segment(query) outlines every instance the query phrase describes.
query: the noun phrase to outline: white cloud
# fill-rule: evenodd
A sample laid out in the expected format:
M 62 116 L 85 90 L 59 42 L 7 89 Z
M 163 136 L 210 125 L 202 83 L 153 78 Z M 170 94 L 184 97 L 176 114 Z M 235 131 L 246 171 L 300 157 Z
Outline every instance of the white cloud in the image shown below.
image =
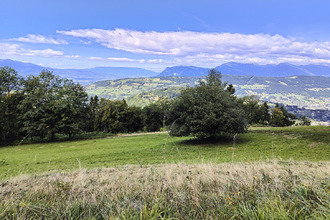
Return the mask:
M 30 56 L 38 56 L 45 57 L 58 56 L 62 56 L 64 52 L 60 51 L 56 51 L 51 49 L 37 50 L 25 49 L 20 46 L 21 45 L 14 44 L 0 43 L 0 54 L 5 55 L 11 55 Z
M 66 45 L 69 43 L 66 41 L 61 39 L 57 39 L 57 40 L 51 37 L 46 37 L 42 35 L 39 35 L 29 34 L 26 37 L 22 37 L 10 39 L 12 40 L 22 42 L 30 43 L 47 44 L 62 45 Z
M 330 58 L 330 42 L 307 42 L 299 41 L 294 38 L 289 38 L 279 35 L 257 34 L 252 35 L 225 33 L 209 33 L 185 31 L 169 32 L 144 32 L 132 30 L 117 29 L 113 30 L 93 29 L 79 29 L 68 31 L 56 31 L 58 33 L 75 37 L 87 38 L 109 48 L 140 54 L 157 55 L 175 57 L 197 56 L 201 54 L 211 57 L 224 55 L 243 57 L 241 56 L 270 60 L 275 60 L 281 57 L 307 57 L 315 59 L 326 59 Z
M 85 41 L 81 40 L 79 41 L 85 45 L 91 45 L 92 43 L 92 41 Z
M 166 61 L 162 59 L 135 59 L 124 57 L 110 57 L 106 58 L 98 57 L 90 57 L 87 59 L 91 60 L 104 61 L 121 62 L 138 63 L 142 64 L 146 64 L 150 63 L 151 64 L 155 64 L 166 63 Z
M 65 57 L 65 58 L 74 59 L 78 59 L 82 58 L 78 55 L 68 55 L 66 56 Z

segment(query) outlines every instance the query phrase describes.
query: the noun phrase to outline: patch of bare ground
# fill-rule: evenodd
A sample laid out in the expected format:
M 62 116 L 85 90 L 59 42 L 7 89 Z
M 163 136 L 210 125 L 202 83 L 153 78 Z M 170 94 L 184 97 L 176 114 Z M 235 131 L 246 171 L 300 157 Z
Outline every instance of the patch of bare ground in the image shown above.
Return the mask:
M 169 133 L 166 131 L 160 131 L 158 132 L 144 132 L 138 133 L 124 134 L 118 134 L 117 136 L 125 137 L 128 136 L 137 136 L 151 134 L 160 134 Z
M 110 138 L 124 137 L 139 136 L 143 135 L 156 134 L 165 134 L 169 132 L 165 131 L 160 131 L 158 132 L 146 132 L 136 133 L 132 133 L 118 134 L 114 136 L 109 136 L 106 138 L 110 139 L 108 138 L 112 139 Z
M 314 142 L 308 145 L 311 149 L 312 148 L 319 147 L 317 146 L 324 144 L 321 142 Z

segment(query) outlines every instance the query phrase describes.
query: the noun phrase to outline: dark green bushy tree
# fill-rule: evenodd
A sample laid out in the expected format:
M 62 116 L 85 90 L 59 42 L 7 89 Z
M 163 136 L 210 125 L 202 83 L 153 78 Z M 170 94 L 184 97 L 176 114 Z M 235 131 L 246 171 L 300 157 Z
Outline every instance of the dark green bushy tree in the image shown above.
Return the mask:
M 272 126 L 279 127 L 290 126 L 294 124 L 295 122 L 296 116 L 293 114 L 288 112 L 284 107 L 285 106 L 281 106 L 278 104 L 276 104 L 275 108 L 272 108 L 271 111 L 270 125 Z
M 255 96 L 246 96 L 238 99 L 240 104 L 244 110 L 246 119 L 247 119 L 249 124 L 259 124 L 268 125 L 270 120 L 270 114 L 269 107 L 267 102 L 263 102 L 261 105 L 260 102 Z
M 107 131 L 111 133 L 116 133 L 135 132 L 141 130 L 143 126 L 141 114 L 141 109 L 134 107 L 129 107 L 125 100 L 119 101 L 121 100 L 115 100 L 113 101 L 105 99 L 101 99 L 100 104 L 102 110 L 101 111 L 102 118 L 101 121 L 101 126 Z
M 163 127 L 164 129 L 166 125 L 168 120 L 167 113 L 169 109 L 169 100 L 166 98 L 160 98 L 157 102 L 149 104 L 149 105 L 144 107 L 142 111 L 145 129 L 148 131 L 158 131 Z
M 20 102 L 22 98 L 22 93 L 19 91 L 21 86 L 21 78 L 17 74 L 15 70 L 9 67 L 2 67 L 0 70 L 0 145 L 3 144 L 9 143 L 19 138 L 20 134 L 20 129 L 22 125 L 19 119 L 19 112 L 17 107 Z
M 270 113 L 269 106 L 267 102 L 262 102 L 264 103 L 260 106 L 261 122 L 263 124 L 264 124 L 268 125 L 270 121 L 271 116 Z
M 194 87 L 188 87 L 182 91 L 180 96 L 171 104 L 170 116 L 172 123 L 170 130 L 170 134 L 176 136 L 181 136 L 192 135 L 198 138 L 203 138 L 214 137 L 220 135 L 228 135 L 245 132 L 247 127 L 247 122 L 244 116 L 244 112 L 233 93 L 234 91 L 232 87 L 227 87 L 227 84 L 221 82 L 221 73 L 213 69 L 211 69 L 206 79 L 206 81 L 200 80 L 198 86 Z
M 306 126 L 310 126 L 311 124 L 311 119 L 310 119 L 304 115 L 300 117 L 299 116 L 299 120 L 298 125 Z
M 54 75 L 50 71 L 44 70 L 37 76 L 29 76 L 24 82 L 24 87 L 23 91 L 24 97 L 19 107 L 22 113 L 21 118 L 24 124 L 23 129 L 29 136 L 38 136 L 42 139 L 48 135 L 53 140 L 56 133 L 63 133 L 71 136 L 82 130 L 86 120 L 85 120 L 87 113 L 87 103 L 88 97 L 82 86 L 76 84 L 69 80 L 63 79 Z
M 162 126 L 162 113 L 160 108 L 158 107 L 160 106 L 155 103 L 151 103 L 143 108 L 143 116 L 145 128 L 146 131 L 150 132 L 155 131 L 159 131 Z
M 102 116 L 101 115 L 101 111 L 100 104 L 98 96 L 92 96 L 90 99 L 89 106 L 89 110 L 88 117 L 89 121 L 88 126 L 88 131 L 100 131 L 102 130 L 101 125 L 101 120 Z
M 88 130 L 88 96 L 84 89 L 81 85 L 77 84 L 70 80 L 64 80 L 63 85 L 60 89 L 58 99 L 56 103 L 55 114 L 59 115 L 61 120 L 58 129 L 60 132 L 66 134 L 70 138 L 74 135 L 84 130 Z
M 54 136 L 57 131 L 56 126 L 59 120 L 58 115 L 55 114 L 55 102 L 57 94 L 62 82 L 60 78 L 54 76 L 51 72 L 47 71 L 43 71 L 37 76 L 31 76 L 27 77 L 24 81 L 24 87 L 23 91 L 24 95 L 24 98 L 19 107 L 22 113 L 21 118 L 24 124 L 23 129 L 30 137 L 34 136 L 38 136 L 42 139 L 48 134 Z

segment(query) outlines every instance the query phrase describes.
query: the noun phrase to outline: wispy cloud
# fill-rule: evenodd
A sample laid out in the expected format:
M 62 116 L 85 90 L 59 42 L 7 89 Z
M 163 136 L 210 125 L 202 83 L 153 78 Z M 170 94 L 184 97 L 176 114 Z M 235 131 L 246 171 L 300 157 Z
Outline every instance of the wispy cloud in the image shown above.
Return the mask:
M 177 57 L 196 56 L 202 54 L 209 57 L 220 56 L 224 55 L 246 57 L 253 57 L 262 59 L 273 60 L 282 57 L 287 57 L 319 59 L 326 59 L 330 58 L 330 42 L 305 42 L 294 38 L 290 38 L 279 35 L 257 34 L 252 35 L 225 33 L 211 33 L 184 31 L 172 32 L 158 32 L 154 31 L 146 32 L 132 30 L 118 29 L 113 30 L 93 29 L 78 29 L 69 31 L 56 31 L 58 33 L 75 37 L 87 38 L 96 42 L 108 48 L 115 49 L 140 54 L 155 55 Z
M 291 56 L 285 55 L 271 58 L 267 57 L 263 57 L 243 55 L 235 55 L 229 54 L 217 55 L 201 54 L 196 55 L 174 58 L 172 62 L 176 65 L 189 65 L 209 67 L 214 67 L 227 62 L 251 63 L 264 64 L 272 64 L 287 63 L 291 63 L 299 65 L 308 64 L 330 64 L 330 59 L 322 58 L 315 58 L 300 56 Z
M 29 34 L 25 37 L 22 37 L 10 39 L 10 40 L 22 42 L 29 43 L 47 44 L 62 45 L 67 45 L 68 43 L 67 41 L 60 39 L 55 39 L 51 37 L 46 37 L 42 35 Z
M 110 57 L 106 58 L 100 57 L 88 57 L 89 60 L 105 61 L 118 62 L 138 63 L 143 64 L 159 64 L 166 63 L 166 61 L 162 59 L 135 59 L 124 57 Z
M 63 57 L 66 57 L 64 58 L 75 59 L 79 59 L 82 57 L 78 55 L 67 55 Z
M 61 51 L 57 51 L 52 49 L 36 50 L 26 49 L 21 47 L 20 45 L 16 44 L 0 43 L 0 53 L 4 55 L 11 55 L 30 56 L 39 56 L 43 57 L 62 56 L 63 54 L 63 52 Z

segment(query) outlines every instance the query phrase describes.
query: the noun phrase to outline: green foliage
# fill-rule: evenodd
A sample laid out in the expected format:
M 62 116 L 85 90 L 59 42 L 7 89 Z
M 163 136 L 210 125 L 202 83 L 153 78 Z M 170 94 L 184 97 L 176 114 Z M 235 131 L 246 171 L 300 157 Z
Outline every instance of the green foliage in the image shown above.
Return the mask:
M 142 111 L 144 122 L 143 122 L 146 131 L 159 131 L 162 127 L 164 130 L 168 120 L 168 112 L 170 107 L 170 103 L 168 99 L 166 98 L 160 98 L 154 103 L 152 103 L 144 107 Z
M 29 136 L 38 136 L 42 139 L 48 135 L 52 141 L 57 133 L 63 133 L 71 136 L 81 131 L 86 121 L 87 107 L 87 103 L 88 97 L 82 86 L 76 84 L 69 80 L 63 79 L 54 75 L 49 71 L 45 70 L 40 73 L 40 76 L 29 76 L 24 82 L 24 87 L 23 91 L 24 97 L 18 108 L 23 112 L 21 118 L 24 124 L 23 129 Z
M 311 124 L 311 119 L 308 118 L 304 115 L 305 116 L 301 116 L 299 119 L 298 125 L 306 126 L 310 126 Z
M 247 96 L 237 99 L 244 110 L 246 119 L 247 119 L 249 124 L 255 124 L 268 125 L 270 120 L 270 116 L 269 107 L 267 103 L 268 102 L 263 102 L 261 105 L 260 102 L 255 96 Z
M 272 126 L 279 127 L 290 126 L 294 124 L 295 123 L 294 119 L 296 119 L 296 116 L 293 114 L 288 112 L 284 107 L 285 106 L 279 106 L 277 103 L 275 107 L 276 108 L 272 108 L 271 111 L 270 125 Z
M 127 103 L 130 105 L 138 106 L 143 107 L 155 102 L 159 101 L 158 100 L 166 98 L 166 99 L 170 100 L 179 96 L 181 91 L 184 87 L 172 87 L 168 88 L 158 89 L 154 90 L 140 93 L 141 94 L 134 95 L 127 98 Z
M 89 121 L 89 125 L 88 130 L 89 132 L 94 131 L 100 131 L 102 130 L 101 126 L 101 109 L 98 96 L 93 96 L 90 98 L 89 107 L 89 111 L 88 115 Z
M 170 113 L 170 118 L 173 123 L 170 130 L 170 134 L 174 136 L 179 136 L 192 135 L 198 138 L 205 138 L 214 137 L 219 135 L 223 135 L 241 133 L 245 131 L 247 124 L 244 115 L 244 111 L 238 104 L 236 97 L 232 95 L 233 88 L 229 89 L 226 89 L 226 84 L 221 82 L 221 74 L 213 69 L 206 78 L 206 82 L 200 80 L 198 86 L 194 87 L 188 87 L 182 91 L 180 96 L 177 99 L 173 101 Z
M 142 125 L 141 109 L 134 107 L 129 107 L 124 99 L 121 101 L 117 100 L 113 101 L 101 98 L 100 104 L 102 111 L 102 116 L 101 121 L 102 125 L 108 132 L 113 133 L 121 133 L 134 132 L 142 130 L 143 124 Z
M 330 81 L 330 77 L 306 76 L 284 77 L 257 77 L 233 75 L 223 75 L 221 80 L 231 83 L 235 85 L 236 95 L 241 97 L 255 95 L 259 97 L 259 99 L 273 103 L 282 103 L 286 105 L 294 105 L 307 108 L 316 109 L 330 109 L 329 101 L 330 93 L 329 87 Z M 143 106 L 153 101 L 157 100 L 157 97 L 165 96 L 169 98 L 180 95 L 179 87 L 183 88 L 187 85 L 192 86 L 197 85 L 199 78 L 195 77 L 155 77 L 153 78 L 148 78 L 128 79 L 103 81 L 92 84 L 86 87 L 88 94 L 110 99 L 125 99 L 131 105 L 136 105 Z
M 87 94 L 82 86 L 78 84 L 76 84 L 69 80 L 64 80 L 62 86 L 59 91 L 59 98 L 57 102 L 56 110 L 55 114 L 60 114 L 60 120 L 61 122 L 58 129 L 59 133 L 63 133 L 69 136 L 69 138 L 78 133 L 84 131 L 82 130 L 87 130 L 86 126 L 88 110 L 88 98 Z
M 20 87 L 21 79 L 17 74 L 17 72 L 13 69 L 9 67 L 1 67 L 0 70 L 0 96 L 2 97 L 10 95 L 12 92 L 18 90 Z
M 162 126 L 162 117 L 163 115 L 160 106 L 155 103 L 153 103 L 148 105 L 143 108 L 143 112 L 144 120 L 145 130 L 149 132 L 155 131 L 159 131 Z
M 198 78 L 194 77 L 156 77 L 154 78 L 140 78 L 130 79 L 110 80 L 97 82 L 86 87 L 87 92 L 91 96 L 97 95 L 98 97 L 114 100 L 120 100 L 125 99 L 126 101 L 129 97 L 137 95 L 141 93 L 146 93 L 158 89 L 164 89 L 172 87 L 183 87 L 187 85 L 187 84 L 193 86 Z M 131 105 L 136 105 L 138 104 L 133 102 L 135 101 L 130 99 Z
M 19 90 L 21 85 L 21 78 L 17 74 L 15 70 L 8 67 L 2 67 L 0 70 L 0 145 L 3 144 L 12 142 L 20 136 L 20 128 L 22 125 L 19 120 L 19 112 L 17 108 L 18 103 L 22 100 L 22 95 Z
M 25 79 L 21 79 L 14 70 L 8 67 L 0 68 L 0 79 L 1 83 L 0 90 L 0 144 L 4 144 L 12 142 L 22 138 L 23 141 L 26 137 L 39 137 L 42 141 L 47 135 L 53 141 L 55 135 L 60 133 L 68 135 L 70 137 L 85 129 L 87 110 L 88 105 L 87 101 L 88 97 L 83 87 L 70 81 L 54 75 L 50 71 L 44 70 L 37 76 L 30 76 Z

